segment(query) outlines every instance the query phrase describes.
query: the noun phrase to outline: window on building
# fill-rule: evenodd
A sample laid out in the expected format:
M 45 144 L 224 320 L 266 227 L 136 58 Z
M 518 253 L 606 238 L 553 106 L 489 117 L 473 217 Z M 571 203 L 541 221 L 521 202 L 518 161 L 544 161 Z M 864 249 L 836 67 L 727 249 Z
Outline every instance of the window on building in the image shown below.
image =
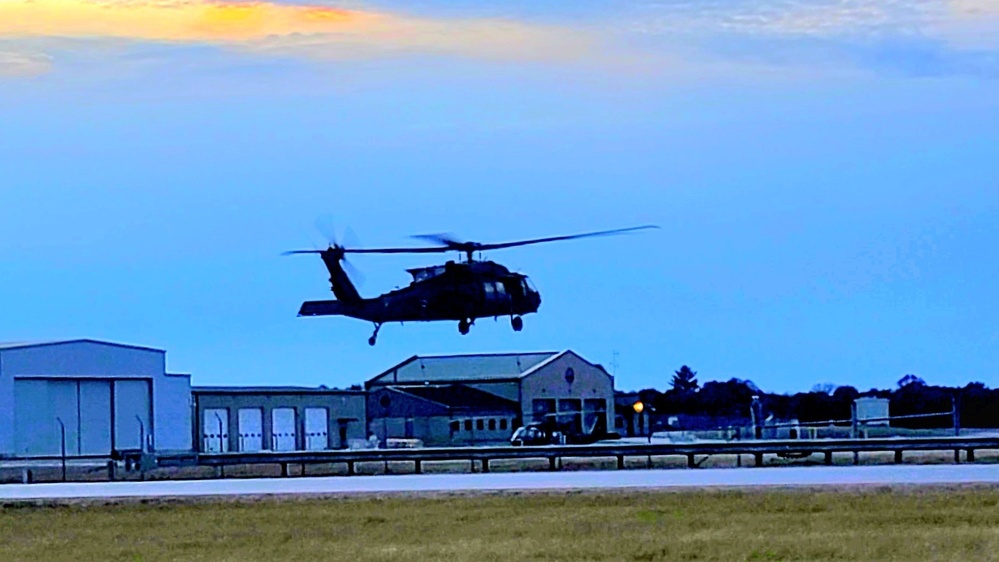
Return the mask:
M 460 422 L 458 421 L 454 421 L 450 422 L 450 430 L 453 434 L 460 431 Z
M 496 420 L 491 418 L 488 422 L 488 427 L 490 431 L 495 431 L 496 429 Z
M 507 419 L 500 419 L 499 422 L 499 426 L 500 430 L 507 430 L 508 426 L 508 424 Z
M 476 429 L 480 431 L 484 430 L 485 426 L 484 421 L 483 419 L 477 419 L 476 422 Z
M 472 420 L 468 419 L 464 420 L 464 428 L 467 432 L 472 430 Z

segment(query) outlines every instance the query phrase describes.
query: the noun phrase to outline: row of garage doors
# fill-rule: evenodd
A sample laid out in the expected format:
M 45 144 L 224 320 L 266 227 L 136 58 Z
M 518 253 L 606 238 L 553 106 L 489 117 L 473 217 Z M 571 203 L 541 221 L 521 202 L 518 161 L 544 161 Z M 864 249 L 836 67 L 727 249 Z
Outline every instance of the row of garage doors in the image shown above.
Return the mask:
M 15 447 L 17 457 L 61 456 L 64 439 L 66 456 L 108 456 L 112 450 L 139 449 L 143 439 L 148 444 L 151 431 L 151 396 L 149 380 L 26 379 L 16 379 L 14 383 L 15 417 Z
M 270 433 L 266 443 L 263 425 L 263 410 L 259 408 L 245 408 L 237 410 L 236 447 L 238 451 L 253 452 L 265 450 L 282 451 L 291 451 L 299 449 L 297 413 L 295 408 L 275 408 L 270 410 Z M 226 452 L 231 451 L 228 408 L 208 408 L 203 411 L 202 420 L 202 452 Z M 307 450 L 325 450 L 330 448 L 329 423 L 328 409 L 324 408 L 305 408 L 304 413 L 304 433 L 301 445 Z M 341 443 L 346 443 L 346 427 L 341 423 L 339 439 Z

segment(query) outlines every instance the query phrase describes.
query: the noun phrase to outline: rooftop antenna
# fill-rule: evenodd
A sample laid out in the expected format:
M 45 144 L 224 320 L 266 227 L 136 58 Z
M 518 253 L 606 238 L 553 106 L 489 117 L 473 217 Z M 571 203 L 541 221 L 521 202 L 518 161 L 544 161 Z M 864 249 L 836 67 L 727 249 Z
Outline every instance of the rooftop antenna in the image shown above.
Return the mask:
M 612 360 L 611 364 L 612 372 L 612 377 L 613 375 L 616 379 L 616 375 L 619 363 L 618 358 L 619 360 L 619 353 L 617 350 L 613 350 L 612 355 Z

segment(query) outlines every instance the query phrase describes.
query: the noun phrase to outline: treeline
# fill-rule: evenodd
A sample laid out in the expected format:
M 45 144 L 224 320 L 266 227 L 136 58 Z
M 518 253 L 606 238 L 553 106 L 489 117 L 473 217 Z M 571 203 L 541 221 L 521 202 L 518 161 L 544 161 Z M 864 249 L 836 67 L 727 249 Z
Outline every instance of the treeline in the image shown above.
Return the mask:
M 800 422 L 821 422 L 831 420 L 851 420 L 853 400 L 862 397 L 888 398 L 890 416 L 951 412 L 956 404 L 962 427 L 999 428 L 999 389 L 991 389 L 981 382 L 973 382 L 963 387 L 934 386 L 913 375 L 905 375 L 894 389 L 870 389 L 863 392 L 852 386 L 818 385 L 810 391 L 790 395 L 765 392 L 751 381 L 733 378 L 727 381 L 710 381 L 699 385 L 694 371 L 685 366 L 676 372 L 668 390 L 645 389 L 639 392 L 640 400 L 650 407 L 655 418 L 678 416 L 697 425 L 732 425 L 746 422 L 751 417 L 750 409 L 754 396 L 758 396 L 761 403 L 764 420 L 772 415 L 775 422 L 796 419 Z M 951 427 L 953 422 L 950 415 L 926 418 L 892 421 L 893 427 L 932 428 Z

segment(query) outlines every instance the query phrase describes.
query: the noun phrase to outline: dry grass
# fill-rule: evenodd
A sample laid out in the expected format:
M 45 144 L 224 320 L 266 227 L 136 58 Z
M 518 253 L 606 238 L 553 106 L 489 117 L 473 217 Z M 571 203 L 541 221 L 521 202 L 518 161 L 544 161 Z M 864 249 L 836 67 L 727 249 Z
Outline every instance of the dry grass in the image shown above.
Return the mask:
M 0 560 L 356 560 L 360 561 L 415 560 L 493 561 L 517 560 L 995 560 L 999 551 L 999 488 L 860 489 L 838 492 L 817 490 L 540 494 L 503 494 L 468 496 L 340 498 L 64 506 L 55 507 L 5 506 L 0 513 Z

